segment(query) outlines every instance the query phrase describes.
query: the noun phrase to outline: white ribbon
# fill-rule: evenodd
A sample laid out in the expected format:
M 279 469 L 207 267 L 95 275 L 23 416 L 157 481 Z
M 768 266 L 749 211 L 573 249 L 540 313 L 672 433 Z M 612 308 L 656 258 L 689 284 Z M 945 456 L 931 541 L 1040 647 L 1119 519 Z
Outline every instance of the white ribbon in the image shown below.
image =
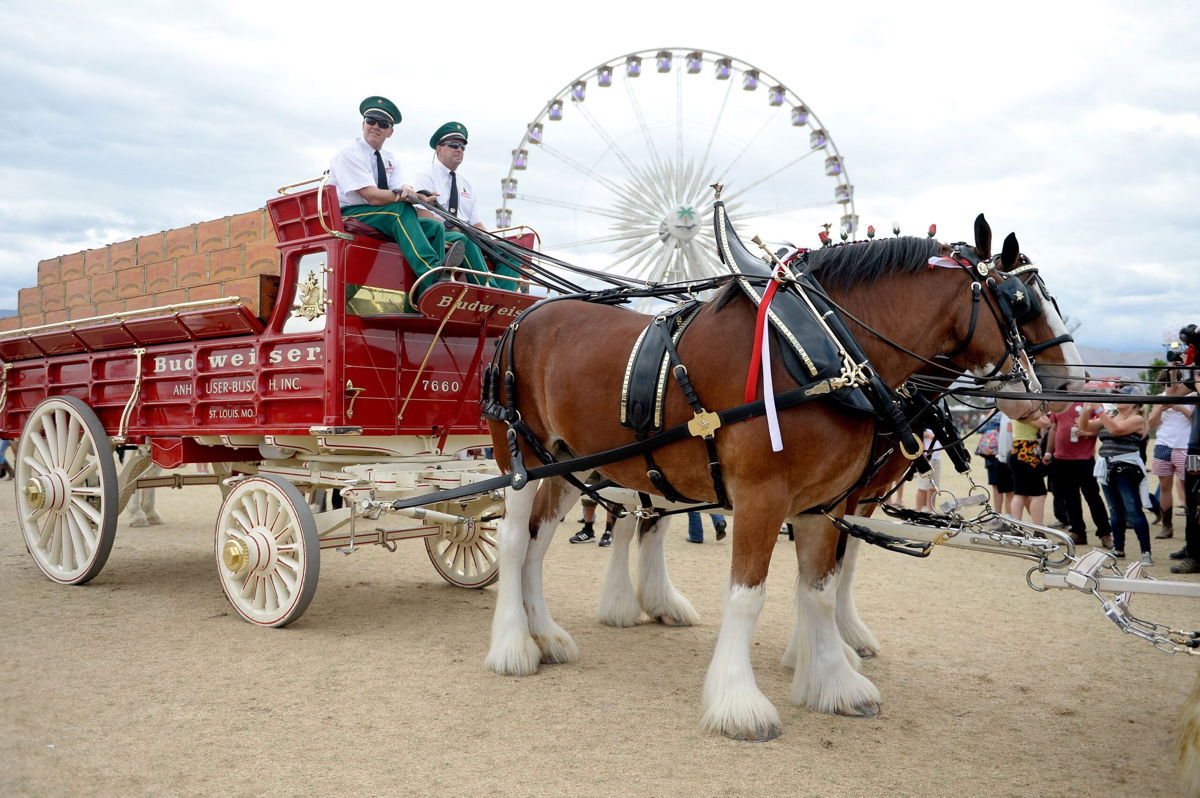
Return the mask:
M 769 319 L 767 319 L 762 341 L 761 359 L 764 402 L 765 406 L 772 451 L 777 452 L 782 450 L 783 446 L 779 428 L 778 416 L 772 382 L 769 339 Z

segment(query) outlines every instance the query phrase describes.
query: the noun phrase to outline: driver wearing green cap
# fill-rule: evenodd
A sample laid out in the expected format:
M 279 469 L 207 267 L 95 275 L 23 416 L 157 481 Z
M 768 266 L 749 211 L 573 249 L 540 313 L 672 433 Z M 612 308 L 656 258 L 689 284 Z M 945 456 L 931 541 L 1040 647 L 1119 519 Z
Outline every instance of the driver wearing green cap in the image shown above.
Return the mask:
M 417 190 L 438 197 L 440 205 L 463 222 L 481 230 L 487 229 L 481 220 L 476 193 L 470 181 L 462 174 L 461 169 L 468 143 L 468 130 L 462 123 L 451 121 L 440 126 L 430 138 L 429 145 L 436 152 L 431 168 L 419 174 L 413 181 Z M 450 228 L 446 233 L 446 241 L 462 242 L 471 270 L 467 278 L 478 284 L 517 290 L 520 284 L 513 280 L 504 280 L 503 276 L 519 277 L 519 273 L 503 262 L 497 263 L 494 278 L 483 277 L 489 271 L 480 248 L 457 229 Z
M 382 232 L 397 243 L 403 255 L 418 277 L 438 267 L 454 268 L 460 265 L 464 253 L 463 243 L 456 241 L 444 252 L 446 237 L 444 226 L 436 220 L 418 218 L 411 201 L 416 196 L 413 188 L 404 182 L 402 169 L 392 153 L 382 147 L 401 120 L 401 113 L 395 104 L 380 95 L 362 100 L 359 110 L 362 117 L 362 136 L 336 154 L 330 164 L 329 183 L 335 185 L 343 218 L 353 218 Z

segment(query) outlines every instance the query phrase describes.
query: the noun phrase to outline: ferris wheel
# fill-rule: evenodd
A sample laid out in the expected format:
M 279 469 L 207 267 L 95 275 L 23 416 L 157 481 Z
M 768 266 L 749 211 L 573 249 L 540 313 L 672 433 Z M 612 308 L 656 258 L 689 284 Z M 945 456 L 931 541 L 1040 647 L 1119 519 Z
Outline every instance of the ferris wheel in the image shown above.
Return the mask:
M 712 183 L 723 183 L 727 212 L 742 231 L 772 241 L 809 241 L 823 228 L 835 226 L 847 237 L 857 230 L 852 184 L 832 136 L 809 106 L 777 78 L 741 59 L 692 47 L 640 51 L 606 61 L 571 80 L 548 101 L 524 131 L 501 185 L 503 201 L 496 214 L 499 228 L 525 223 L 540 230 L 545 251 L 585 266 L 657 282 L 697 279 L 727 273 L 717 257 L 712 226 Z

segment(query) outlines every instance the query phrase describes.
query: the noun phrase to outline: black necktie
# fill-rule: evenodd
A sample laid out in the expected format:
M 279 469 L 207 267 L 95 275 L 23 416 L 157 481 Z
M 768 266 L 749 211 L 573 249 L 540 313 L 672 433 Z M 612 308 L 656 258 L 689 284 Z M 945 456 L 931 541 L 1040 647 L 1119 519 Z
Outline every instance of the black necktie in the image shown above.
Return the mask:
M 389 189 L 387 176 L 382 158 L 380 153 L 377 149 L 374 154 L 375 156 L 377 172 L 377 187 L 385 190 Z
M 448 209 L 451 214 L 457 215 L 459 198 L 456 177 L 456 173 L 453 171 L 450 172 L 451 183 L 450 192 L 448 203 Z

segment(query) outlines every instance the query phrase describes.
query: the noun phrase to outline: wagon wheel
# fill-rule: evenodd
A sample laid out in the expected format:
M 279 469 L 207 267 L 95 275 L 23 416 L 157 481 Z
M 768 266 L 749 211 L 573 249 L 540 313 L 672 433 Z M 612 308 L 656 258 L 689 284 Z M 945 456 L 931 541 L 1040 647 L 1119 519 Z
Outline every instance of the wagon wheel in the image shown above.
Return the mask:
M 250 622 L 261 626 L 282 627 L 300 617 L 310 603 L 318 582 L 320 558 L 318 533 L 311 510 L 298 489 L 288 481 L 271 475 L 258 475 L 244 480 L 229 491 L 220 509 L 215 532 L 215 548 L 221 585 L 228 599 L 241 616 Z
M 65 584 L 83 584 L 95 577 L 107 562 L 117 527 L 117 479 L 111 443 L 95 412 L 82 401 L 73 397 L 52 397 L 41 402 L 28 418 L 19 443 L 15 469 L 16 495 L 19 521 L 28 549 L 39 567 L 50 580 Z
M 466 525 L 456 527 L 450 532 L 437 537 L 425 538 L 427 553 L 436 570 L 450 584 L 463 588 L 480 589 L 492 584 L 498 579 L 499 566 L 497 533 L 494 527 L 475 520 Z

